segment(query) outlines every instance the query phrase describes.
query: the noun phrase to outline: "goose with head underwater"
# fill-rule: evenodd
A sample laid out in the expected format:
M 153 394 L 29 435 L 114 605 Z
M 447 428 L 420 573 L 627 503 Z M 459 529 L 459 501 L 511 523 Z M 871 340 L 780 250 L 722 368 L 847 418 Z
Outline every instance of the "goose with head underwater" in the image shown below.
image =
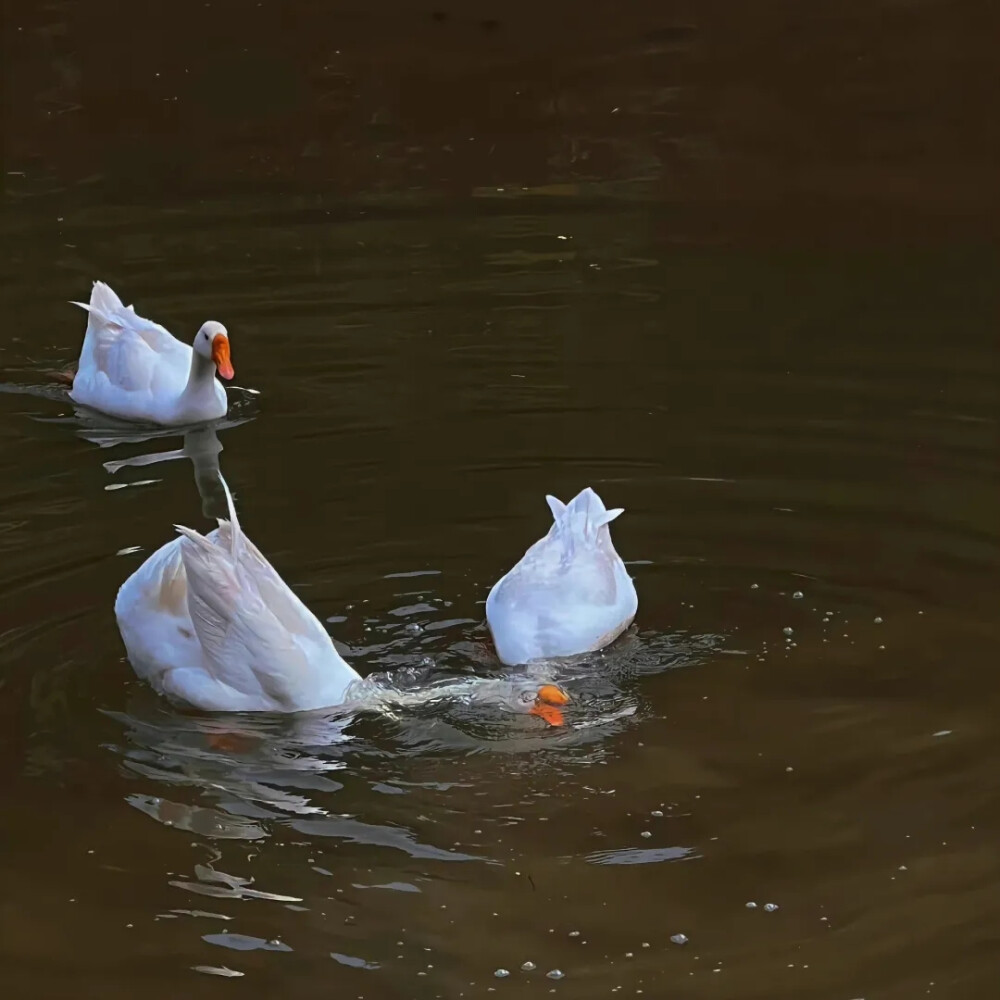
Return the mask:
M 385 695 L 361 682 L 360 675 L 339 655 L 328 633 L 241 529 L 230 490 L 220 474 L 230 517 L 207 535 L 178 525 L 179 536 L 153 553 L 121 586 L 114 606 L 117 621 L 133 670 L 155 690 L 181 706 L 212 712 L 267 712 L 292 713 L 344 707 L 350 710 L 411 705 L 438 699 L 445 693 L 440 686 L 406 695 Z M 552 727 L 564 724 L 561 708 L 570 698 L 558 685 L 473 678 L 456 684 L 455 694 L 478 701 L 503 703 L 514 712 L 539 716 Z
M 531 546 L 519 562 L 493 586 L 486 601 L 486 619 L 500 659 L 507 664 L 524 664 L 534 660 L 566 657 L 596 651 L 608 645 L 632 623 L 639 605 L 635 586 L 611 540 L 609 524 L 624 511 L 620 508 L 607 510 L 598 494 L 588 486 L 566 505 L 552 495 L 546 497 L 554 520 L 547 534 Z
M 210 712 L 299 712 L 340 705 L 359 674 L 339 656 L 328 633 L 240 528 L 232 496 L 221 476 L 230 518 L 207 535 L 176 525 L 179 536 L 153 553 L 123 584 L 116 598 L 115 613 L 128 656 L 138 676 L 176 703 Z
M 227 413 L 227 392 L 215 376 L 233 379 L 228 332 L 220 322 L 208 321 L 202 325 L 190 346 L 176 339 L 165 328 L 136 314 L 133 306 L 126 307 L 109 285 L 99 281 L 94 282 L 89 303 L 73 302 L 88 312 L 88 323 L 70 395 L 76 403 L 120 419 L 169 426 L 181 426 L 219 419 Z

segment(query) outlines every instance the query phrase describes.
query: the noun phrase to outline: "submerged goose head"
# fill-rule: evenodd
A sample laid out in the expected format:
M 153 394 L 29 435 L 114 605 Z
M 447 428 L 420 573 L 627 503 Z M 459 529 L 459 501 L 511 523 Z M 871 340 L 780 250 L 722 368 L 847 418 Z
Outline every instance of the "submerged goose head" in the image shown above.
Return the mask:
M 196 336 L 193 346 L 194 351 L 200 356 L 214 364 L 219 375 L 226 380 L 231 380 L 234 376 L 234 371 L 230 358 L 230 348 L 227 330 L 222 324 L 216 321 L 208 321 L 202 325 Z

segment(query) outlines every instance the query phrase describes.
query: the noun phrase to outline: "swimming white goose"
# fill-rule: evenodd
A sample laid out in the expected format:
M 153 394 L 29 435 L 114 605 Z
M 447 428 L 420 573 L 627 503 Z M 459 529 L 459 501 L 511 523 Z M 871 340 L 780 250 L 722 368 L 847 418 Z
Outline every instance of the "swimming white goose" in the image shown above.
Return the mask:
M 230 516 L 206 536 L 178 525 L 179 536 L 152 554 L 124 583 L 116 596 L 115 615 L 131 662 L 138 676 L 172 700 L 204 711 L 299 712 L 343 704 L 349 687 L 360 677 L 338 654 L 327 632 L 241 530 L 230 491 L 220 475 Z
M 622 508 L 607 510 L 597 493 L 587 487 L 566 505 L 553 496 L 546 496 L 554 521 L 547 535 L 532 545 L 521 559 L 490 591 L 486 604 L 486 618 L 500 658 L 506 664 L 523 664 L 537 659 L 563 657 L 594 651 L 609 644 L 630 625 L 637 611 L 638 601 L 634 584 L 613 545 L 608 524 L 623 512 Z
M 72 302 L 88 312 L 88 324 L 70 396 L 76 403 L 122 419 L 173 426 L 198 423 L 223 417 L 228 406 L 225 388 L 215 379 L 216 371 L 225 380 L 233 377 L 228 334 L 223 324 L 211 320 L 201 326 L 191 347 L 179 341 L 162 326 L 138 316 L 132 306 L 126 307 L 107 283 L 94 282 L 89 304 Z

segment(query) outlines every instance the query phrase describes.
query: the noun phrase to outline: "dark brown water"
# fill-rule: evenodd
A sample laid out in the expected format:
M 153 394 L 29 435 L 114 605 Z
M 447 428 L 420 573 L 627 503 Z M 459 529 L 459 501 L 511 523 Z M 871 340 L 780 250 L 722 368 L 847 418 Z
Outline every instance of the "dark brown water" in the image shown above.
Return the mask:
M 995 27 L 991 6 L 930 2 L 615 5 L 552 3 L 184 4 L 136 14 L 98 0 L 5 6 L 0 386 L 0 979 L 5 997 L 432 997 L 539 996 L 825 1000 L 995 997 L 1000 970 L 997 377 Z M 588 483 L 626 512 L 614 532 L 641 595 L 637 628 L 576 678 L 565 732 L 449 703 L 341 725 L 197 718 L 176 713 L 134 681 L 111 614 L 117 586 L 180 522 L 207 530 L 215 460 L 238 493 L 246 529 L 365 673 L 390 669 L 404 683 L 497 670 L 482 621 L 487 589 L 546 528 L 545 492 L 566 498 Z M 184 338 L 208 317 L 228 324 L 237 375 L 230 420 L 213 434 L 131 440 L 85 423 L 44 373 L 75 358 L 83 316 L 67 305 L 99 277 Z

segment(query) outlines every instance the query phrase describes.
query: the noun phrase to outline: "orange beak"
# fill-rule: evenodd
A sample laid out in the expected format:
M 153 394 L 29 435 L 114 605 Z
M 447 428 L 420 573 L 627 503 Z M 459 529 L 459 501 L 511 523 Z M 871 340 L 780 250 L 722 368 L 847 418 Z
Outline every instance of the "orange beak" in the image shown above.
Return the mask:
M 556 727 L 565 725 L 564 716 L 559 706 L 567 704 L 570 699 L 567 693 L 555 685 L 543 685 L 537 692 L 534 706 L 529 710 L 529 714 L 541 717 L 548 725 Z
M 217 334 L 214 338 L 212 344 L 212 357 L 220 376 L 225 379 L 230 380 L 234 377 L 234 370 L 230 358 L 229 340 L 224 334 Z

